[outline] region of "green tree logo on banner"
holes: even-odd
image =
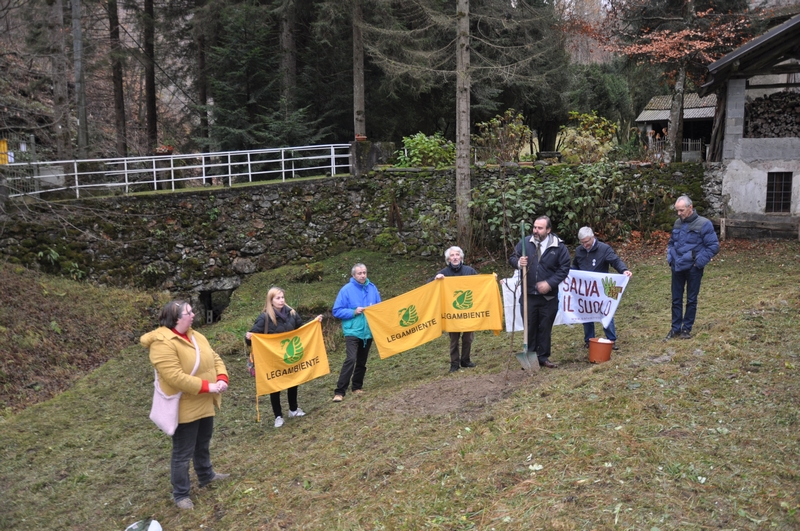
[[[400,319],[399,324],[404,327],[410,326],[416,323],[419,319],[417,313],[415,305],[411,305],[407,308],[399,310]]]
[[[454,294],[455,299],[452,305],[456,310],[467,310],[473,307],[473,294],[472,290],[456,290]]]
[[[281,346],[284,352],[283,355],[283,359],[286,364],[292,364],[296,363],[302,359],[304,351],[303,346],[298,335],[292,338],[281,341]]]

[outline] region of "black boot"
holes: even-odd
[[[471,368],[477,366],[472,362],[469,360],[471,359],[462,359],[460,365],[465,368]]]
[[[456,361],[456,363],[451,362],[450,368],[449,372],[451,373],[455,372],[459,370],[459,365]]]

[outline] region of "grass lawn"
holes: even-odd
[[[607,364],[589,365],[580,327],[555,327],[552,358],[561,368],[530,374],[521,371],[513,355],[521,349],[522,337],[478,332],[472,355],[477,367],[448,375],[447,337],[382,361],[372,349],[363,396],[348,395],[340,405],[330,402],[345,350],[337,322],[328,315],[324,322],[331,374],[300,386],[299,401],[307,416],[273,429],[268,397],[260,399],[261,423],[256,422],[254,380],[246,373],[242,337],[260,311],[268,288],[276,284],[286,288],[287,301],[307,319],[330,308],[354,261],[363,261],[385,300],[426,282],[441,266],[441,261],[415,261],[380,254],[352,252],[326,260],[320,282],[300,283],[305,266],[291,266],[251,276],[237,291],[221,322],[201,329],[227,363],[231,384],[217,417],[211,454],[217,471],[233,474],[228,481],[192,491],[195,510],[179,512],[172,501],[169,475],[170,440],[147,419],[152,393],[152,368],[143,347],[129,346],[56,397],[13,414],[7,409],[0,419],[0,530],[120,530],[137,520],[154,516],[166,530],[417,530],[542,530],[800,529],[800,325],[800,242],[729,241],[705,271],[693,340],[662,341],[670,326],[670,275],[663,256],[637,258],[618,248],[634,274],[616,317],[620,349]],[[77,306],[97,288],[59,279],[58,290]],[[506,264],[466,262],[508,277]]]

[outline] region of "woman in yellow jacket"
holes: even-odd
[[[158,373],[159,384],[166,395],[182,392],[179,408],[179,424],[172,438],[171,477],[173,496],[177,506],[182,509],[193,509],[193,503],[189,497],[190,488],[189,463],[193,460],[200,487],[227,478],[229,474],[215,473],[211,464],[209,447],[213,431],[215,408],[219,408],[222,394],[228,387],[227,371],[222,360],[212,348],[204,336],[191,328],[194,316],[191,306],[187,302],[178,300],[169,302],[161,311],[159,318],[160,328],[141,336],[142,346],[149,349],[149,358]],[[196,372],[192,374],[199,355],[199,363]]]

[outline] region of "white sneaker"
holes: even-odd
[[[297,417],[301,417],[306,415],[304,411],[300,408],[299,407],[294,411],[289,410],[289,417],[292,418]]]
[[[284,425],[284,421],[281,415],[275,418],[274,428],[278,428]]]

